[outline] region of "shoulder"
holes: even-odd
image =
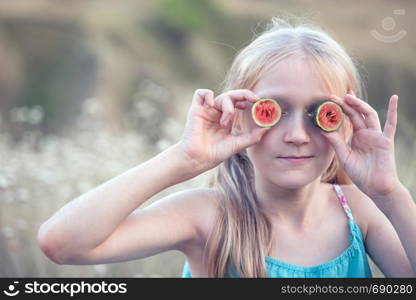
[[[355,185],[339,185],[344,194],[352,212],[354,219],[360,228],[365,240],[368,232],[369,225],[373,217],[379,216],[380,211],[373,201]]]
[[[165,198],[160,201],[156,201],[154,205],[159,205],[164,206],[164,211],[177,215],[179,218],[187,220],[186,224],[192,227],[195,235],[191,244],[189,247],[194,248],[194,246],[200,247],[205,245],[208,236],[215,222],[219,206],[220,192],[210,188],[193,188],[174,193]]]
[[[188,216],[192,219],[193,223],[196,227],[200,234],[205,234],[203,233],[210,229],[210,225],[214,223],[216,215],[218,211],[220,200],[220,193],[214,189],[206,188],[197,188],[193,189],[190,189],[183,192],[185,196],[182,201],[184,205],[188,206]]]

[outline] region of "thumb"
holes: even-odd
[[[271,127],[266,127],[268,128],[256,128],[251,131],[251,132],[240,135],[235,137],[238,151],[242,151],[246,148],[258,143],[261,139]]]
[[[328,132],[320,131],[323,136],[325,136],[328,141],[334,149],[341,163],[344,164],[348,157],[350,152],[349,147],[341,135],[337,132]]]

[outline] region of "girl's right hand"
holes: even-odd
[[[182,138],[180,142],[187,157],[199,168],[206,170],[213,168],[234,154],[239,152],[250,146],[259,142],[262,137],[269,128],[264,128],[256,127],[250,132],[245,132],[238,136],[231,134],[233,116],[236,112],[235,109],[246,109],[259,99],[252,91],[244,89],[228,91],[214,98],[214,94],[211,90],[205,89],[199,89],[195,91],[192,103],[188,113],[187,120]]]

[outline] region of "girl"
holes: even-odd
[[[246,277],[371,277],[367,253],[386,276],[416,276],[416,207],[410,194],[397,177],[394,154],[394,137],[396,129],[398,96],[390,97],[386,124],[382,132],[376,110],[361,99],[360,77],[352,61],[343,48],[324,32],[305,25],[293,26],[275,17],[270,28],[254,40],[238,54],[227,76],[223,93],[215,97],[211,90],[200,89],[195,92],[181,140],[155,157],[68,203],[41,226],[38,236],[40,246],[47,256],[58,264],[102,264],[143,258],[169,250],[179,250],[187,256],[182,276],[213,277],[235,276]],[[342,106],[347,120],[339,131],[325,133],[311,123],[310,114],[315,104],[323,99],[331,100]],[[268,129],[257,127],[250,116],[250,106],[261,97],[275,98],[282,105],[283,115],[279,123]],[[143,209],[135,210],[152,196],[166,188],[194,177],[219,165],[209,188],[192,189],[172,194]]]

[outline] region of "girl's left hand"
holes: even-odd
[[[340,131],[340,130],[328,133],[321,131],[335,149],[338,158],[342,166],[353,182],[359,189],[373,199],[386,196],[395,190],[401,184],[398,178],[396,170],[394,144],[394,139],[397,123],[397,116],[398,96],[394,95],[390,98],[386,121],[383,132],[382,130],[377,112],[369,104],[352,94],[348,94],[342,99],[336,96],[332,95],[330,99],[339,104],[350,119],[353,127],[353,133],[350,147],[346,142]]]

